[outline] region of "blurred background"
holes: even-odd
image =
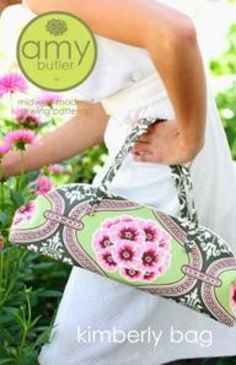
[[[15,365],[33,365],[37,363],[37,355],[40,348],[47,340],[62,293],[71,268],[67,266],[33,253],[26,252],[18,247],[11,246],[8,241],[9,230],[15,210],[40,194],[44,194],[52,188],[65,183],[81,182],[90,183],[106,159],[106,149],[104,145],[100,145],[80,154],[74,158],[63,163],[46,167],[34,172],[0,181],[0,335],[0,365],[6,364]],[[192,16],[198,31],[199,39],[209,73],[212,88],[218,108],[220,117],[226,132],[232,155],[232,159],[236,160],[236,0],[165,0],[170,4],[177,5]],[[24,94],[25,101],[33,97],[40,102],[42,115],[36,113],[28,107],[19,113],[14,112],[13,106],[17,105],[18,97],[17,91],[0,97],[0,144],[4,136],[11,131],[27,128],[39,136],[44,135],[68,118],[68,112],[63,116],[63,105],[59,101],[68,95],[46,95],[38,90]],[[9,16],[0,16],[0,83],[3,78],[19,71],[15,62],[15,49],[12,45],[16,40],[17,35],[25,22],[25,15],[19,4],[17,10],[8,12]],[[236,364],[236,358],[222,358],[220,359],[206,359],[183,361],[180,364],[231,365]],[[6,5],[10,1],[0,0],[0,13]]]

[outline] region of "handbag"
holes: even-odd
[[[109,193],[109,185],[117,174],[124,160],[139,137],[146,132],[149,126],[158,121],[152,117],[138,119],[136,126],[132,128],[123,145],[105,174],[99,186],[75,183],[62,185],[28,203],[16,211],[10,231],[10,242],[69,265],[75,265],[87,270],[155,295],[162,296],[193,309],[229,326],[234,326],[236,321],[236,258],[229,246],[222,237],[199,224],[193,197],[193,189],[190,172],[186,164],[169,166],[174,180],[178,196],[179,206],[178,216],[171,216],[150,206],[145,206],[117,195]]]

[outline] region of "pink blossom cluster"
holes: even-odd
[[[98,261],[106,272],[113,272],[118,271],[120,275],[129,281],[153,281],[158,277],[164,275],[170,265],[171,259],[170,250],[171,252],[171,236],[165,230],[160,228],[153,220],[147,220],[127,215],[105,220],[100,228],[94,233],[93,240],[93,248],[96,254]]]
[[[16,130],[10,132],[5,136],[4,140],[0,145],[0,159],[8,152],[10,151],[13,146],[15,146],[19,149],[24,149],[26,144],[32,144],[34,143],[36,139],[36,134],[29,130]]]

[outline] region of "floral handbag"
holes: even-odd
[[[31,216],[23,213],[24,207],[19,208],[15,214],[10,233],[10,242],[21,245],[30,250],[71,265],[75,265],[106,277],[151,293],[165,297],[186,305],[215,319],[229,326],[234,326],[236,319],[236,259],[227,243],[211,230],[199,225],[192,195],[192,185],[189,170],[186,166],[180,165],[170,166],[177,190],[179,202],[179,216],[171,216],[148,206],[144,206],[108,192],[108,187],[134,143],[156,120],[152,118],[143,118],[138,121],[138,125],[132,129],[125,142],[104,177],[99,187],[87,184],[67,184],[52,190],[44,196],[39,196],[30,203],[34,213]]]

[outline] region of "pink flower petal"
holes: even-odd
[[[36,194],[39,195],[44,195],[48,193],[53,187],[53,184],[51,180],[46,176],[43,175],[39,177],[37,181],[37,189]]]
[[[52,107],[53,105],[58,103],[61,99],[60,95],[51,93],[43,93],[40,97],[38,101],[38,104],[42,106],[47,106]]]
[[[10,132],[5,136],[4,140],[7,145],[15,145],[17,146],[19,144],[32,144],[35,142],[36,138],[36,136],[32,131],[28,130],[18,130]]]
[[[0,158],[1,158],[7,153],[8,153],[11,148],[11,145],[9,143],[5,142],[1,145],[0,146]]]
[[[22,92],[26,92],[28,88],[27,82],[23,76],[17,73],[9,73],[11,74],[7,74],[0,78],[0,97],[8,93]]]

